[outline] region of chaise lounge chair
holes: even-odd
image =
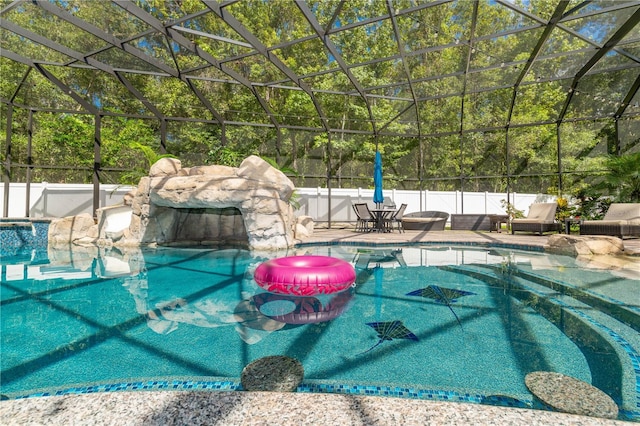
[[[526,218],[518,219],[513,219],[511,223],[511,230],[513,235],[515,231],[532,232],[536,232],[542,235],[542,233],[550,231],[561,231],[561,224],[555,221],[555,216],[557,207],[557,203],[553,202],[554,203],[535,203],[531,205],[528,214]]]
[[[620,238],[627,236],[640,236],[640,203],[612,203],[602,220],[588,220],[580,222],[580,235],[603,235],[616,236]]]

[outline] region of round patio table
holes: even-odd
[[[375,208],[376,209],[370,209],[371,213],[375,216],[376,224],[374,230],[378,232],[391,232],[391,229],[386,228],[385,224],[385,220],[388,216],[396,211],[395,209],[383,208],[379,209]]]

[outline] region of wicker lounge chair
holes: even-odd
[[[580,222],[580,235],[603,235],[616,236],[622,238],[626,236],[640,236],[640,203],[612,203],[602,220],[589,220]]]
[[[550,231],[561,231],[561,224],[555,221],[555,215],[557,207],[557,203],[553,202],[554,203],[535,203],[531,205],[528,214],[526,218],[512,220],[511,225],[512,235],[515,231],[530,232],[536,232],[540,234]]]

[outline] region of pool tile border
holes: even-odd
[[[453,391],[391,386],[315,383],[303,381],[295,391],[299,393],[316,393],[390,397],[424,400],[428,401],[469,403],[512,408],[521,408],[548,411],[555,410],[534,399],[517,399],[512,397],[500,395],[487,395],[464,393]],[[9,398],[3,395],[3,399],[22,399],[79,394],[85,394],[134,391],[160,391],[164,390],[181,391],[198,391],[225,392],[244,391],[240,382],[229,380],[210,381],[204,380],[141,380],[137,381],[77,386],[55,390],[44,390]],[[619,419],[624,420],[636,421],[640,420],[640,411],[619,410]]]
[[[420,389],[408,387],[346,384],[334,384],[303,381],[295,391],[299,393],[321,393],[394,397],[438,401],[462,402],[521,408],[529,408],[548,409],[530,400],[520,400],[506,396],[494,395],[486,396],[479,394],[474,394],[432,389]],[[138,381],[74,386],[61,389],[49,389],[12,397],[8,399],[23,399],[74,394],[83,394],[134,391],[150,391],[167,390],[188,391],[192,390],[209,391],[244,391],[241,383],[231,380],[212,381],[202,380],[142,380]]]

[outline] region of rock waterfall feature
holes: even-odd
[[[245,244],[252,250],[279,250],[294,246],[296,228],[300,235],[308,234],[313,225],[305,222],[306,217],[297,218],[290,203],[295,187],[288,177],[259,157],[251,156],[244,160],[238,168],[218,165],[182,168],[179,159],[163,158],[151,167],[149,175],[141,179],[136,189],[125,196],[123,205],[105,207],[97,210],[97,225],[89,214],[85,214],[54,220],[49,229],[49,242],[55,245],[72,243],[77,245],[120,246],[153,245],[205,245],[238,243]]]
[[[291,247],[294,243],[294,232],[296,221],[293,208],[289,202],[295,188],[292,182],[282,173],[257,156],[250,156],[237,168],[217,165],[182,168],[179,160],[167,158],[162,159],[152,166],[148,177],[142,178],[135,192],[125,199],[125,204],[130,204],[132,209],[131,224],[123,236],[128,240],[133,239],[142,244],[164,244],[186,242],[247,242],[250,248],[258,250],[270,250]]]

